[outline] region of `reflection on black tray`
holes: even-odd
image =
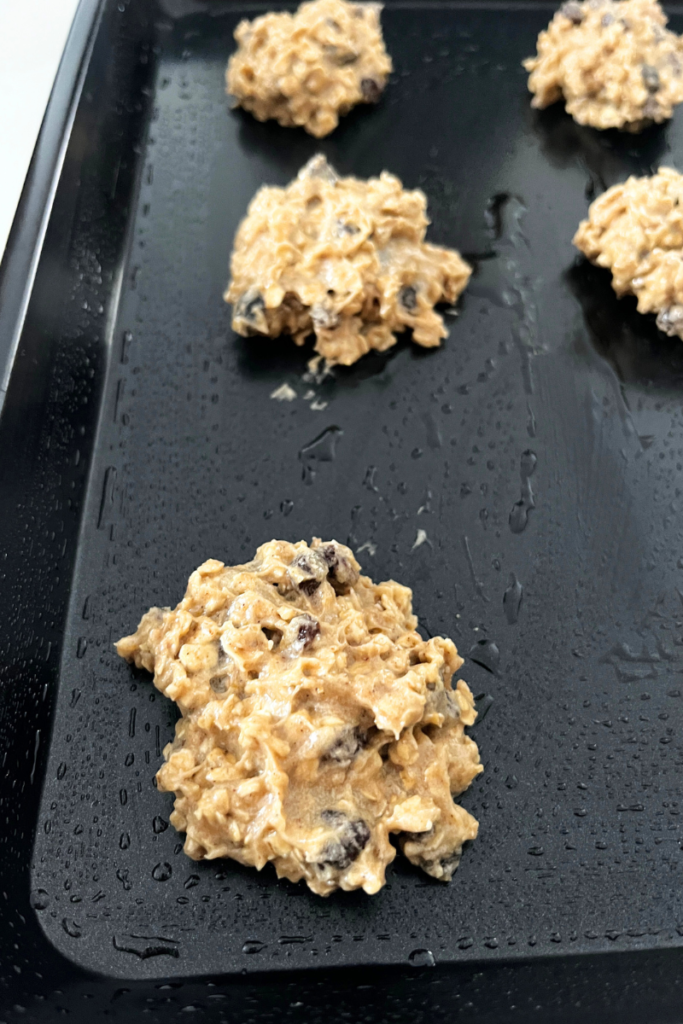
[[[564,110],[562,103],[558,102],[543,110],[532,112],[533,128],[544,153],[555,166],[566,168],[578,160],[587,170],[589,177],[586,187],[586,198],[591,200],[607,188],[631,174],[654,174],[665,157],[667,150],[667,125],[652,125],[637,136],[614,129],[603,131],[577,124]]]
[[[683,339],[667,336],[656,327],[654,314],[643,315],[638,312],[634,296],[618,298],[611,285],[611,272],[595,266],[585,259],[579,259],[565,275],[569,286],[581,305],[592,343],[599,354],[611,364],[622,382],[638,387],[680,391],[683,387]]]

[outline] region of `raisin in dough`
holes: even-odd
[[[661,168],[653,177],[631,177],[625,182],[609,189],[591,204],[587,220],[582,221],[572,242],[595,264],[611,270],[613,288],[619,297],[628,294],[636,295],[639,313],[657,313],[657,327],[668,335],[683,337],[683,176],[671,168]]]
[[[157,788],[177,794],[171,823],[186,834],[185,851],[192,859],[227,857],[260,869],[271,860],[279,877],[305,881],[314,892],[324,896],[338,888],[376,893],[385,882],[385,868],[396,856],[388,835],[398,833],[405,856],[435,878],[449,880],[459,861],[463,843],[476,837],[478,822],[453,800],[482,770],[477,746],[463,731],[476,720],[471,692],[464,681],[450,682],[462,663],[452,640],[436,637],[424,642],[417,632],[409,589],[392,581],[376,584],[359,573],[359,566],[348,547],[314,539],[311,545],[273,541],[258,548],[254,561],[234,568],[209,559],[191,575],[185,597],[174,610],[153,608],[143,616],[136,633],[117,642],[118,654],[153,673],[155,686],[181,708],[175,740],[166,747]]]
[[[337,127],[339,119],[358,103],[375,103],[380,99],[393,65],[383,43],[379,17],[381,4],[350,3],[345,0],[316,0],[301,5],[296,13],[270,13],[250,21],[241,21],[234,34],[239,48],[229,61],[226,75],[227,89],[240,105],[260,121],[275,119],[284,127],[302,126],[315,137],[325,137]]]
[[[583,3],[568,0],[555,15],[547,29],[539,34],[536,57],[525,60],[524,67],[530,72],[529,89],[535,94],[531,105],[541,109],[564,97],[567,112],[580,124],[602,129],[615,128],[636,132],[654,122],[661,123],[672,116],[674,106],[683,100],[683,39],[665,28],[668,19],[655,0],[589,0]]]
[[[472,270],[456,252],[424,241],[427,226],[426,199],[422,191],[404,191],[400,180],[387,172],[365,181],[351,177],[339,178],[322,155],[311,160],[288,187],[263,187],[256,193],[237,232],[231,262],[232,279],[224,298],[233,304],[232,328],[242,335],[291,335],[300,346],[312,332],[316,339],[315,349],[331,364],[350,365],[372,349],[384,351],[396,343],[395,333],[412,327],[414,341],[425,347],[437,347],[448,332],[433,306],[441,301],[454,302],[466,286]]]

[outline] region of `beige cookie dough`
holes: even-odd
[[[381,96],[392,68],[392,62],[385,49],[380,26],[381,5],[374,3],[351,3],[344,0],[316,0],[301,5],[296,13],[270,13],[249,21],[241,21],[234,34],[239,47],[229,62],[226,75],[227,89],[240,105],[260,121],[274,119],[286,127],[300,126],[316,137],[326,136],[337,127],[339,118],[359,103],[376,103]]]
[[[153,608],[143,616],[136,633],[117,642],[118,654],[153,673],[155,686],[181,708],[174,741],[163,750],[166,761],[157,775],[159,789],[177,794],[171,823],[186,834],[185,851],[192,859],[229,857],[259,870],[272,861],[279,877],[305,881],[315,893],[326,895],[338,888],[376,893],[385,882],[385,869],[397,854],[388,836],[396,832],[406,857],[434,877],[448,882],[459,862],[464,841],[476,838],[478,822],[453,800],[482,771],[477,746],[464,732],[476,719],[471,692],[465,682],[451,683],[462,662],[452,641],[438,636],[425,642],[417,633],[409,589],[392,581],[376,584],[363,575],[350,549],[338,543],[313,540],[312,544],[275,541],[260,546],[252,563],[231,567],[210,559],[191,575],[185,597],[174,610]]]
[[[683,39],[665,28],[668,19],[655,0],[589,0],[585,2],[567,1],[555,15],[546,30],[539,33],[536,56],[523,62],[529,72],[529,89],[534,95],[531,106],[544,108],[564,97],[566,109],[578,123],[601,129],[616,128],[636,132],[654,122],[661,123],[672,116],[674,106],[683,101]]]
[[[427,226],[426,199],[421,190],[405,191],[399,179],[386,172],[367,181],[338,177],[322,155],[311,160],[288,187],[263,187],[256,193],[237,232],[231,262],[232,278],[224,299],[233,304],[233,329],[243,335],[291,336],[299,346],[313,333],[316,337],[315,350],[331,364],[350,365],[372,349],[384,351],[396,343],[396,333],[412,328],[414,342],[425,347],[437,347],[448,332],[433,306],[440,302],[454,303],[466,285],[472,271],[457,252],[424,241]]]
[[[683,337],[683,175],[670,168],[662,168],[652,177],[631,177],[625,182],[609,189],[591,204],[587,220],[582,221],[572,242],[595,264],[611,270],[613,287],[618,296],[632,294],[636,296],[638,310],[642,313],[657,312],[657,326],[668,335]]]

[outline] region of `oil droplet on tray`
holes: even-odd
[[[505,591],[503,597],[503,602],[504,610],[508,624],[513,625],[517,623],[521,604],[523,596],[523,586],[517,579],[514,573],[511,572],[509,586]]]
[[[317,464],[325,462],[331,462],[335,459],[337,442],[343,433],[342,429],[336,426],[331,426],[326,429],[311,442],[300,449],[299,458],[303,465],[303,479],[305,483],[312,484],[317,470]]]
[[[264,949],[266,944],[258,940],[247,940],[242,947],[242,952],[245,954],[255,954],[259,953]]]
[[[408,960],[413,967],[435,967],[435,959],[433,953],[427,949],[420,948],[412,951],[409,955]]]
[[[480,725],[485,718],[494,702],[493,696],[482,692],[474,697],[476,711],[478,716],[474,726]]]
[[[50,898],[48,892],[42,888],[38,888],[31,894],[31,905],[35,911],[41,911],[46,909],[49,904]]]
[[[497,674],[500,658],[500,652],[498,647],[495,642],[487,639],[482,639],[473,645],[469,652],[469,658],[492,674]]]
[[[530,480],[535,470],[537,462],[537,457],[531,450],[527,450],[522,453],[520,461],[521,496],[510,511],[509,522],[511,531],[516,534],[523,532],[527,525],[529,511],[535,508],[535,502]]]

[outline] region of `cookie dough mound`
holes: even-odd
[[[671,168],[660,168],[656,176],[640,178],[631,177],[625,182],[609,189],[590,205],[588,219],[581,222],[573,240],[574,245],[595,264],[611,270],[613,288],[619,297],[628,294],[636,295],[639,313],[657,312],[657,327],[668,335],[683,337],[683,176]]]
[[[404,191],[400,180],[387,172],[366,181],[338,177],[322,155],[314,157],[287,188],[263,187],[257,192],[237,232],[231,262],[232,279],[224,298],[233,304],[233,329],[243,335],[291,335],[300,346],[312,332],[316,338],[315,349],[331,364],[350,365],[372,349],[384,351],[396,343],[395,333],[412,327],[414,341],[425,347],[437,347],[448,332],[433,307],[438,301],[455,302],[466,285],[472,270],[456,252],[424,241],[427,226],[426,199],[422,191]]]
[[[529,89],[534,95],[531,106],[544,108],[564,97],[567,112],[580,124],[602,129],[615,128],[636,132],[654,122],[660,123],[671,117],[674,105],[683,101],[683,39],[665,28],[667,18],[656,0],[590,0],[583,2],[567,0],[555,15],[547,29],[539,34],[536,57],[524,60],[524,67],[530,72]]]
[[[270,860],[280,877],[305,881],[314,892],[324,896],[338,888],[376,893],[385,882],[385,869],[397,853],[388,836],[397,833],[406,857],[436,879],[450,880],[465,841],[477,837],[477,820],[453,801],[482,770],[477,746],[463,731],[476,720],[471,691],[462,680],[453,689],[452,678],[463,663],[452,640],[436,637],[424,642],[417,632],[409,589],[394,582],[376,584],[362,575],[350,549],[338,543],[313,540],[312,544],[275,541],[260,546],[252,563],[231,567],[210,559],[191,575],[185,597],[174,610],[153,608],[143,616],[136,633],[117,642],[118,654],[153,673],[156,688],[178,704],[182,714],[157,777],[159,789],[177,794],[171,823],[186,834],[185,851],[192,859],[229,857],[260,870]]]
[[[376,103],[381,97],[393,65],[385,49],[380,26],[380,4],[349,3],[344,0],[315,0],[301,5],[296,13],[269,13],[252,21],[242,20],[234,33],[239,48],[229,61],[226,75],[227,89],[241,106],[262,122],[273,118],[285,127],[302,126],[315,137],[325,137],[337,127],[339,119],[358,103]]]

